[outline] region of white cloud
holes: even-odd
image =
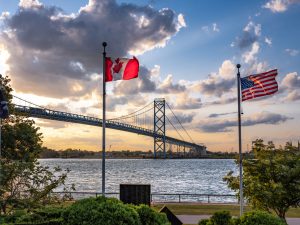
[[[19,5],[19,7],[26,9],[33,8],[39,8],[43,6],[42,3],[39,2],[39,0],[20,0]]]
[[[286,52],[291,56],[295,56],[299,54],[299,50],[293,49],[285,49]]]
[[[271,38],[265,37],[265,43],[266,43],[270,46],[272,46],[272,39]]]
[[[260,36],[261,34],[261,24],[256,24],[252,21],[251,21],[245,26],[244,31],[248,32],[252,32],[250,31],[253,30],[256,36]]]
[[[4,12],[2,12],[0,16],[0,20],[4,20],[9,17],[10,13],[6,11]]]
[[[271,0],[266,3],[266,4],[261,7],[269,9],[274,13],[278,13],[285,12],[288,8],[289,5],[296,3],[300,3],[300,0]]]
[[[300,77],[297,72],[291,72],[293,73],[288,73],[284,78],[282,81],[282,86],[284,86],[286,88],[294,90],[296,89],[300,89]]]
[[[213,24],[213,31],[217,32],[221,31],[220,30],[217,25],[217,23],[213,23],[212,26]]]
[[[217,23],[213,23],[210,25],[202,26],[201,28],[205,33],[216,32],[220,32],[220,28],[218,27]]]
[[[258,42],[254,42],[252,45],[251,50],[245,52],[242,56],[242,57],[245,62],[246,63],[250,63],[256,60],[256,56],[259,51],[260,46]]]
[[[232,63],[233,62],[229,60],[225,60],[222,64],[222,65],[219,69],[219,73],[222,78],[227,79],[225,80],[231,79],[235,76],[236,72],[236,65]]]
[[[181,29],[181,27],[186,27],[186,24],[183,14],[179,14],[178,17],[178,23]]]

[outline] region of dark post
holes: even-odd
[[[105,132],[106,124],[106,62],[105,64],[106,56],[106,49],[107,43],[105,42],[102,43],[103,49],[103,108],[102,127],[102,195],[105,196],[105,159],[106,155],[105,150],[105,140],[106,136]]]
[[[237,64],[238,73],[237,74],[237,84],[238,106],[238,130],[239,148],[239,165],[240,183],[240,216],[244,215],[243,214],[243,182],[242,163],[242,148],[241,129],[241,95],[240,72],[239,70],[241,66],[240,64]]]

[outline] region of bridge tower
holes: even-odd
[[[166,156],[166,151],[165,132],[166,131],[165,124],[165,99],[161,98],[158,98],[154,100],[154,158],[156,158],[158,152],[163,152],[163,157],[165,160]]]

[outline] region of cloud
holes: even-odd
[[[213,24],[213,31],[217,32],[221,31],[220,30],[217,25],[217,23],[213,23],[212,26]]]
[[[228,112],[226,113],[214,113],[209,115],[208,117],[211,118],[216,118],[222,116],[230,115],[235,114],[237,114],[237,112]]]
[[[293,49],[285,49],[286,52],[291,56],[297,56],[299,54],[299,50]]]
[[[265,37],[265,43],[266,43],[270,46],[272,46],[272,39],[271,38]]]
[[[204,31],[205,33],[216,32],[220,32],[220,28],[218,27],[217,23],[213,23],[210,25],[203,26],[201,27],[202,31]]]
[[[185,86],[178,83],[176,84],[174,84],[172,75],[170,73],[166,78],[166,79],[162,81],[162,82],[158,87],[157,93],[178,93],[182,92],[186,90],[186,88]]]
[[[0,20],[4,20],[8,18],[10,14],[9,12],[5,11],[6,12],[2,12],[0,16]]]
[[[174,104],[171,104],[171,108],[172,108],[176,109],[181,110],[198,109],[202,107],[203,105],[201,98],[191,97],[190,97],[188,93],[184,92],[184,93],[178,96],[177,96],[176,100]]]
[[[291,90],[299,90],[300,88],[300,77],[297,72],[291,72],[293,73],[288,73],[283,79],[281,83],[283,87]]]
[[[113,0],[91,0],[75,14],[67,14],[61,9],[54,6],[47,6],[36,0],[22,0],[16,13],[5,19],[6,26],[0,34],[0,41],[9,52],[10,57],[7,61],[15,89],[21,92],[29,92],[44,96],[59,97],[76,96],[94,90],[99,86],[92,78],[95,74],[100,75],[102,63],[99,59],[101,54],[101,41],[108,41],[107,53],[112,57],[124,56],[129,53],[141,54],[154,48],[164,47],[170,38],[186,25],[182,14],[177,15],[173,10],[166,8],[159,10],[146,6],[139,6],[132,4],[119,4]],[[143,83],[143,90],[152,90],[154,85]],[[76,86],[81,87],[78,94]]]
[[[293,118],[278,114],[274,113],[264,112],[260,113],[258,113],[248,118],[243,118],[242,121],[242,126],[252,126],[260,124],[269,124],[274,125],[282,123],[288,120]],[[238,125],[237,120],[218,120],[220,121],[211,122],[213,121],[201,122],[199,126],[202,130],[206,132],[225,132],[232,131],[232,128],[237,126]]]
[[[300,3],[300,1],[298,0],[271,0],[261,7],[271,10],[274,13],[278,13],[285,12],[291,4]]]
[[[113,92],[114,94],[119,95],[135,95],[138,93],[144,93],[155,92],[157,88],[156,82],[152,80],[153,72],[155,77],[156,70],[152,70],[152,71],[145,67],[141,66],[140,69],[139,73],[139,77],[138,79],[134,79],[130,81],[130,85],[129,86],[127,82],[119,82],[114,85]]]
[[[241,49],[243,49],[247,48],[251,46],[256,42],[258,41],[258,39],[261,35],[261,24],[256,24],[252,21],[248,21],[250,22],[244,27],[243,32],[241,36],[236,38],[236,42],[234,42],[230,45],[233,46],[237,46]]]
[[[176,117],[178,118],[179,122],[175,119],[176,118],[170,117],[172,118],[172,122],[174,125],[179,124],[180,121],[181,124],[191,123],[195,115],[196,114],[186,114],[176,113]]]
[[[225,60],[219,69],[219,73],[217,74],[210,74],[207,79],[199,81],[200,82],[195,83],[192,87],[193,90],[202,94],[211,96],[215,96],[219,97],[226,93],[227,93],[231,90],[235,83],[235,76],[236,72],[235,65],[229,60]]]
[[[288,92],[288,95],[282,100],[287,101],[291,102],[300,100],[300,92],[297,90],[293,90],[295,91],[291,91],[289,94]]]
[[[242,56],[242,57],[245,62],[246,63],[250,63],[255,61],[256,59],[256,55],[258,54],[260,47],[259,43],[258,42],[254,42],[252,45],[252,46],[250,50],[245,52]]]

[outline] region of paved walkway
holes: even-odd
[[[212,216],[210,215],[175,215],[185,224],[198,224],[199,220],[202,219],[209,218]],[[287,221],[288,225],[300,225],[300,218],[287,218]]]

